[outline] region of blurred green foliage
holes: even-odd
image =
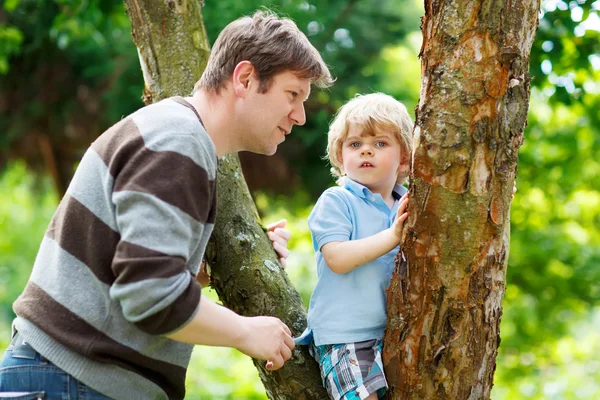
[[[40,244],[41,239],[54,212],[58,201],[48,178],[41,179],[28,172],[23,162],[12,165],[4,171],[0,177],[0,232],[0,321],[4,323],[10,322],[14,316],[11,307],[12,303],[21,292],[27,280]]]
[[[502,337],[492,399],[600,399],[600,164],[600,1],[572,1],[548,0],[543,2],[540,25],[531,54],[532,91],[529,118],[519,162],[518,189],[511,207],[511,247],[501,333]],[[36,147],[24,139],[31,131],[42,130],[59,144],[58,151],[81,153],[93,138],[121,117],[139,107],[142,84],[135,48],[130,40],[128,20],[120,0],[69,1],[6,0],[0,8],[0,154],[26,159]],[[385,0],[381,2],[284,0],[270,5],[259,0],[206,2],[203,13],[211,43],[226,23],[265,4],[293,18],[319,49],[339,80],[331,90],[315,92],[307,104],[308,124],[296,130],[280,150],[302,180],[291,196],[255,192],[256,203],[267,223],[285,217],[294,233],[287,272],[307,304],[316,279],[310,237],[306,221],[316,195],[334,182],[323,159],[327,126],[337,108],[355,93],[378,90],[392,94],[412,109],[418,101],[420,66],[417,56],[421,42],[418,26],[422,6],[416,1]],[[47,176],[29,171],[23,162],[9,162],[0,174],[0,344],[5,346],[12,317],[11,306],[28,277],[38,246],[58,200]],[[194,352],[187,382],[189,399],[266,399],[252,361],[232,349],[198,348]]]
[[[56,164],[59,190],[64,190],[73,173],[72,165],[80,159],[90,142],[109,126],[141,106],[141,92],[143,85],[136,48],[131,39],[129,23],[122,1],[116,0],[47,1],[43,0],[11,0],[0,3],[0,124],[2,131],[0,138],[0,168],[10,159],[22,159],[38,171],[48,170],[48,164]],[[52,146],[54,161],[49,161],[48,152],[40,143],[40,135]]]

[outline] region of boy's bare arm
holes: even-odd
[[[383,231],[369,237],[363,239],[340,242],[329,242],[322,246],[321,251],[325,261],[329,268],[334,272],[340,274],[344,274],[378,258],[390,251],[400,243],[402,227],[404,222],[408,216],[406,212],[406,208],[408,201],[408,195],[404,195],[399,205],[396,219],[391,227]]]

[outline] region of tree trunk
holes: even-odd
[[[206,256],[210,266],[212,283],[224,305],[243,315],[270,315],[278,317],[287,324],[295,335],[299,335],[306,326],[306,312],[299,295],[281,268],[271,243],[258,219],[258,215],[240,168],[237,155],[229,155],[219,159],[218,178],[218,211],[215,229],[208,247]],[[148,104],[171,96],[189,94],[205,67],[210,49],[201,15],[200,2],[189,0],[169,0],[162,2],[147,0],[125,0],[126,8],[132,23],[132,34],[139,53],[145,82],[144,101]],[[273,399],[320,399],[328,397],[322,386],[318,366],[305,348],[294,350],[293,358],[280,370],[273,372],[265,370],[265,361],[254,361],[269,397]]]
[[[217,181],[219,202],[215,231],[207,251],[207,258],[211,267],[211,276],[212,284],[225,305],[242,315],[270,315],[277,316],[289,326],[296,337],[306,328],[306,312],[299,294],[288,280],[287,275],[281,268],[272,246],[265,234],[265,228],[259,224],[257,212],[242,173],[237,154],[220,158]],[[266,370],[264,360],[253,360],[270,399],[326,399],[327,395],[322,385],[318,365],[309,354],[306,346],[300,346],[294,350],[292,359],[287,362],[282,369],[274,372]]]
[[[410,188],[411,196],[403,249],[407,262],[399,261],[388,292],[388,323],[384,345],[384,362],[392,399],[489,399],[492,386],[498,346],[509,242],[509,208],[517,166],[518,149],[522,143],[529,100],[529,56],[538,21],[539,1],[473,1],[425,0],[425,17],[422,21],[423,43],[420,56],[422,60],[422,83],[415,127],[415,150]]]

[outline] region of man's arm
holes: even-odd
[[[234,347],[251,356],[271,360],[267,365],[271,369],[279,369],[290,356],[294,344],[289,330],[280,320],[270,317],[242,317],[202,296],[198,285],[187,267],[191,250],[205,233],[206,225],[214,222],[208,205],[214,202],[214,180],[212,157],[203,155],[205,148],[196,136],[178,134],[176,140],[171,135],[168,140],[154,140],[152,151],[147,151],[146,142],[139,140],[128,143],[129,147],[113,154],[109,145],[105,159],[117,161],[108,164],[120,167],[116,175],[112,197],[115,208],[115,219],[121,235],[111,266],[116,278],[110,289],[110,298],[119,303],[124,317],[148,334],[159,335],[190,343]],[[134,138],[138,128],[131,120],[126,127]],[[168,176],[178,176],[165,185],[165,164],[168,168]],[[160,146],[170,144],[165,148]]]
[[[334,272],[340,274],[344,274],[378,258],[390,251],[400,243],[403,224],[407,217],[406,208],[408,201],[408,193],[401,198],[394,224],[389,228],[379,233],[363,239],[344,241],[334,241],[324,244],[321,249],[323,257],[328,267]]]
[[[202,295],[199,310],[191,321],[181,329],[167,336],[171,339],[187,343],[202,345],[232,347],[253,358],[268,360],[267,369],[276,370],[282,367],[285,361],[291,357],[291,351],[295,346],[289,328],[276,317],[243,317],[230,310],[215,303]]]

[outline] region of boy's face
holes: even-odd
[[[274,76],[272,84],[266,93],[258,93],[259,81],[254,75],[252,79],[253,87],[245,98],[243,112],[244,139],[243,149],[261,154],[272,155],[276,152],[277,146],[285,140],[285,136],[290,133],[294,125],[304,125],[306,119],[304,107],[304,102],[310,93],[310,82],[306,79],[301,79],[288,70]]]
[[[383,196],[389,194],[393,188],[398,178],[398,173],[405,168],[403,161],[409,157],[403,157],[400,143],[395,133],[383,131],[376,132],[375,135],[365,134],[361,128],[351,125],[349,130],[348,137],[343,141],[341,151],[342,171],[351,179],[365,186],[375,193],[379,193]]]

